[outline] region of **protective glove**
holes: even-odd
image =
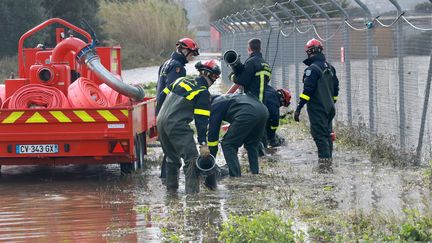
[[[205,157],[206,157],[210,156],[210,152],[209,148],[206,144],[202,144],[199,146],[199,150],[200,156]]]
[[[299,118],[301,109],[299,109],[298,106],[294,114],[294,119],[297,123],[298,122],[301,120]]]

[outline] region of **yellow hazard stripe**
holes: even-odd
[[[35,112],[32,116],[25,121],[25,123],[45,123],[49,122],[38,112]]]
[[[275,130],[279,127],[277,126],[270,126],[271,131],[272,130]]]
[[[300,98],[305,99],[303,100],[309,101],[310,99],[310,97],[302,93],[300,96]]]
[[[183,88],[187,91],[191,91],[192,89],[189,85],[183,82],[182,82],[178,84],[180,85],[179,86]]]
[[[50,111],[51,115],[58,120],[58,121],[63,123],[72,122],[70,118],[66,116],[63,112],[59,111]]]
[[[95,122],[95,119],[88,114],[87,112],[83,111],[73,111],[75,114],[76,115],[84,122]]]
[[[12,112],[6,119],[1,122],[7,124],[13,123],[17,120],[22,116],[24,112]]]
[[[128,117],[128,110],[121,110],[122,113],[127,117]]]
[[[199,109],[194,109],[194,114],[206,116],[210,116],[210,112],[209,110]]]
[[[219,141],[218,140],[216,141],[211,141],[213,142],[210,141],[206,144],[209,146],[218,146]]]
[[[193,100],[195,97],[197,95],[202,91],[206,90],[204,89],[201,89],[194,91],[189,94],[189,95],[185,97],[187,100]]]
[[[97,110],[97,111],[106,121],[110,122],[119,121],[119,119],[108,110]]]

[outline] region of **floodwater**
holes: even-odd
[[[361,210],[365,212],[377,211],[399,216],[404,208],[415,208],[421,210],[431,210],[431,189],[423,185],[421,169],[396,168],[371,162],[366,154],[359,150],[336,148],[334,163],[331,168],[319,168],[317,164],[314,145],[308,134],[301,130],[300,125],[285,125],[280,132],[289,140],[282,148],[267,150],[268,154],[261,161],[260,175],[251,175],[242,150],[243,177],[239,178],[228,178],[221,180],[216,191],[211,191],[202,186],[200,195],[185,195],[184,190],[184,176],[180,177],[180,187],[177,193],[167,194],[164,186],[159,178],[159,167],[157,163],[160,156],[160,147],[150,147],[146,168],[128,176],[121,176],[118,166],[65,166],[61,167],[39,166],[3,166],[0,181],[0,242],[59,242],[63,241],[82,242],[149,242],[172,241],[217,242],[218,228],[230,214],[249,214],[256,211],[273,209],[282,210],[296,204],[307,202],[335,211]],[[224,164],[222,156],[218,156],[218,164]]]
[[[0,242],[170,242],[181,241],[204,242],[216,242],[221,224],[228,219],[230,214],[248,214],[265,210],[280,210],[296,208],[299,204],[309,204],[322,207],[332,212],[348,212],[353,210],[367,212],[376,211],[392,215],[402,215],[405,208],[432,211],[431,203],[431,187],[425,185],[421,168],[398,168],[392,167],[381,161],[371,161],[368,154],[361,150],[336,145],[333,166],[325,168],[318,168],[314,143],[303,126],[296,124],[289,124],[281,127],[279,133],[288,140],[285,146],[275,149],[268,149],[266,157],[260,158],[260,175],[251,175],[248,171],[248,166],[244,151],[240,151],[243,175],[241,178],[226,178],[220,181],[216,191],[210,191],[201,185],[201,193],[194,195],[186,195],[184,191],[184,177],[182,172],[179,191],[168,195],[159,177],[159,161],[161,154],[160,148],[154,145],[149,149],[145,168],[127,176],[121,175],[119,165],[77,166],[61,166],[57,167],[45,166],[3,166],[1,170],[0,183]],[[224,165],[223,156],[219,154],[217,160],[219,165]]]

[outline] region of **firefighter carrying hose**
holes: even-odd
[[[263,135],[268,114],[267,108],[254,96],[250,94],[228,94],[214,98],[211,105],[211,113],[209,125],[208,144],[211,153],[215,158],[218,150],[219,134],[222,121],[230,122],[230,126],[227,132],[224,136],[221,143],[222,150],[229,169],[229,175],[233,177],[241,177],[241,172],[240,165],[237,154],[239,149],[243,144],[247,151],[250,169],[252,174],[259,174],[258,153],[258,145]]]
[[[286,89],[281,88],[281,89],[276,90],[271,86],[267,86],[265,93],[265,101],[264,103],[267,108],[269,112],[269,117],[266,124],[266,132],[263,140],[264,148],[268,143],[272,147],[277,147],[282,145],[285,140],[281,137],[276,134],[276,131],[279,125],[280,116],[280,112],[279,108],[282,106],[288,107],[290,104],[291,96],[290,92]]]
[[[263,59],[261,51],[261,43],[260,39],[255,38],[248,41],[248,49],[249,58],[245,61],[244,65],[239,65],[239,68],[234,68],[233,71],[235,78],[232,78],[236,84],[242,85],[245,93],[250,93],[258,98],[262,102],[264,102],[264,95],[265,89],[271,78],[271,69],[268,63]]]
[[[198,62],[195,66],[199,73],[199,77],[195,78],[184,77],[178,79],[173,83],[165,88],[161,97],[164,101],[157,117],[157,127],[163,151],[166,156],[166,186],[169,191],[174,191],[178,189],[179,174],[179,170],[181,166],[181,158],[184,162],[183,170],[185,174],[185,189],[186,193],[199,193],[199,174],[195,164],[196,159],[200,156],[205,157],[211,155],[207,143],[207,132],[208,120],[210,116],[210,95],[208,89],[219,77],[221,72],[219,67],[214,60],[210,60],[203,63]],[[196,147],[194,137],[194,133],[189,124],[194,119],[198,137],[198,142],[200,146],[199,154]]]
[[[158,113],[163,102],[163,98],[166,96],[161,95],[162,91],[176,80],[181,77],[185,77],[186,73],[185,64],[193,60],[194,57],[199,55],[199,49],[197,43],[193,39],[189,38],[183,38],[176,42],[176,51],[171,54],[171,58],[167,60],[159,67],[158,76],[157,88],[156,93],[157,102],[156,113]],[[161,178],[166,178],[166,157],[164,156],[162,161],[161,170]]]
[[[303,78],[304,88],[302,93],[294,115],[294,120],[299,121],[300,111],[307,102],[307,110],[310,122],[310,126],[311,134],[316,144],[318,151],[319,162],[330,164],[332,160],[333,141],[331,137],[332,127],[332,121],[335,115],[335,104],[338,98],[339,88],[339,81],[337,77],[335,68],[327,62],[325,57],[322,52],[323,48],[321,42],[315,39],[310,39],[305,46],[305,50],[308,56],[303,62],[307,67],[304,72]]]

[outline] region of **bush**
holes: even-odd
[[[107,44],[112,45],[121,45],[123,60],[122,64],[124,68],[132,68],[151,65],[161,62],[166,56],[161,57],[159,53],[169,53],[174,50],[176,41],[185,36],[191,36],[187,29],[188,22],[184,10],[176,4],[171,1],[145,0],[139,0],[122,2],[103,0],[100,4],[99,16],[104,23],[102,27],[109,39]]]
[[[228,221],[222,224],[222,229],[219,235],[219,240],[225,242],[231,242],[235,243],[240,242],[295,242],[295,233],[292,228],[293,223],[291,221],[285,222],[274,213],[266,211],[258,214],[254,214],[250,217],[246,216],[236,216],[230,215]]]

